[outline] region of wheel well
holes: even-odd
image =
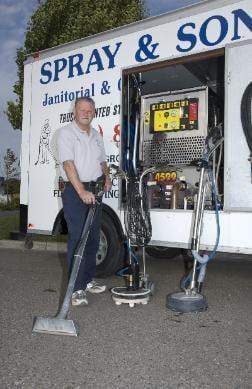
[[[103,203],[102,206],[102,211],[108,215],[113,221],[115,225],[117,230],[119,233],[120,238],[122,241],[126,238],[125,237],[122,227],[121,223],[118,216],[114,210],[106,204]]]
[[[52,235],[65,234],[63,235],[67,234],[68,230],[67,228],[67,224],[64,217],[64,214],[63,207],[59,212],[56,218],[53,226]]]
[[[57,215],[57,216],[54,223],[52,233],[54,235],[63,234],[67,234],[68,230],[66,221],[65,221],[63,208],[62,208]],[[124,240],[125,236],[122,227],[121,223],[118,216],[112,208],[111,208],[106,204],[102,204],[102,211],[108,215],[113,221],[116,227],[119,234],[121,240]]]

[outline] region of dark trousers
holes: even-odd
[[[62,194],[63,207],[64,211],[64,216],[67,223],[68,229],[67,257],[69,273],[70,274],[72,269],[74,258],[74,253],[79,241],[90,206],[85,204],[80,198],[72,185],[67,185],[65,190]],[[92,281],[95,274],[96,262],[96,254],[98,250],[100,237],[101,213],[101,207],[99,206],[92,224],[84,253],[75,284],[74,291],[78,290],[85,289],[88,282]],[[94,186],[85,184],[85,189],[94,192]]]

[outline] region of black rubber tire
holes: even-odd
[[[31,237],[26,237],[24,244],[25,248],[31,250],[33,247],[33,241]]]
[[[173,248],[162,246],[147,246],[146,249],[146,253],[152,257],[161,258],[171,259],[181,254],[181,249],[179,248]]]
[[[102,217],[101,232],[101,236],[100,247],[101,249],[103,239],[103,250],[99,249],[97,255],[96,277],[105,277],[113,275],[123,265],[124,253],[124,246],[114,222],[112,217],[111,217],[105,212],[103,212]]]
[[[208,305],[205,296],[198,294],[194,297],[186,296],[184,292],[174,292],[176,293],[171,293],[166,296],[166,307],[174,311],[182,313],[197,312],[205,311],[208,307]]]

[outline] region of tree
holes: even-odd
[[[7,109],[6,113],[9,121],[14,129],[21,129],[22,123],[23,83],[23,66],[24,60],[27,54],[35,52],[61,44],[65,43],[120,26],[142,19],[146,13],[144,4],[144,0],[54,0],[38,1],[38,8],[31,17],[27,29],[24,47],[17,50],[17,54],[16,61],[18,69],[18,80],[14,85],[13,90],[17,97],[16,102],[10,101],[7,104]]]
[[[9,203],[9,195],[12,194],[16,193],[15,190],[17,189],[17,185],[15,182],[18,175],[18,170],[16,165],[17,157],[16,157],[14,152],[9,148],[8,147],[5,155],[4,158],[4,163],[5,183],[5,190],[7,197],[7,207]]]
[[[8,192],[10,195],[17,194],[19,193],[20,189],[20,179],[16,178],[11,178],[7,180],[5,180],[5,189],[8,184]],[[6,191],[7,193],[7,190]]]

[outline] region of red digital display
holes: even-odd
[[[198,119],[198,103],[196,102],[190,102],[189,105],[189,119],[190,121],[194,121]]]

